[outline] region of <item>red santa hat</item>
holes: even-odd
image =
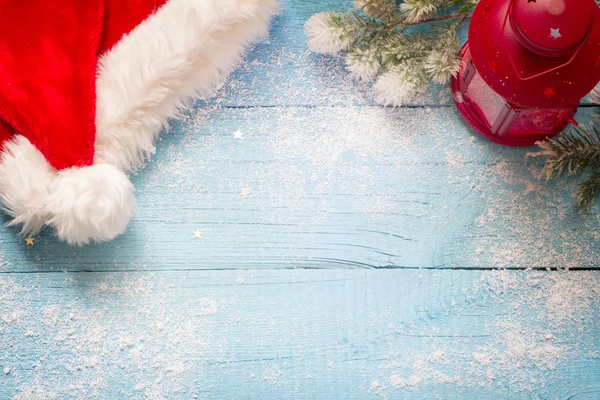
[[[135,210],[133,188],[125,173],[141,166],[154,151],[154,141],[169,118],[175,116],[189,97],[210,95],[232,68],[246,45],[268,33],[269,20],[278,10],[277,0],[32,0],[26,1],[0,0],[0,198],[12,220],[10,225],[21,225],[23,234],[36,234],[45,224],[53,227],[60,238],[71,244],[110,240],[124,231]]]

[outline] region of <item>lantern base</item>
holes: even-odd
[[[471,127],[481,136],[489,140],[502,145],[514,147],[519,147],[534,146],[537,142],[544,141],[555,136],[567,126],[567,121],[554,132],[548,133],[539,133],[535,134],[529,133],[512,133],[509,135],[499,135],[492,132],[488,124],[482,118],[476,107],[470,102],[469,98],[465,97],[461,90],[461,82],[466,69],[462,67],[456,77],[452,77],[451,81],[451,85],[454,101],[459,112],[466,122]],[[469,44],[467,41],[461,50],[460,55],[461,59],[469,58]]]
[[[465,99],[460,91],[460,81],[461,77],[460,74],[455,78],[453,77],[451,83],[454,101],[459,112],[468,125],[476,131],[481,136],[491,141],[501,145],[515,147],[521,147],[534,146],[537,142],[544,141],[556,135],[557,134],[533,135],[529,134],[517,135],[510,135],[510,137],[502,136],[492,133],[490,129],[485,123],[479,115],[476,109]]]

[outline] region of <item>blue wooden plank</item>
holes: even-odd
[[[303,267],[318,268],[390,268],[395,267],[462,268],[589,268],[598,266],[600,232],[596,213],[578,214],[571,196],[576,189],[576,180],[570,179],[547,183],[538,178],[543,160],[525,157],[527,149],[504,148],[479,138],[466,127],[453,109],[322,108],[199,109],[180,122],[162,139],[154,161],[134,179],[140,209],[127,234],[112,243],[72,249],[44,233],[29,247],[4,227],[0,231],[6,271],[90,270],[247,269]],[[246,186],[252,191],[245,199],[240,193]],[[192,232],[198,229],[205,235],[195,240]],[[590,119],[589,110],[582,110],[581,119]],[[244,139],[235,139],[234,132],[242,131]]]
[[[252,271],[10,274],[0,276],[0,399],[118,398],[123,399],[241,399],[362,399],[373,398],[402,399],[594,399],[600,397],[600,304],[600,272],[418,271],[303,270],[299,271]]]

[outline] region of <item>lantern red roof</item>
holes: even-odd
[[[477,70],[488,85],[501,96],[518,106],[530,108],[551,108],[576,106],[581,99],[594,88],[600,79],[600,9],[594,0],[480,0],[473,14],[469,31],[470,50]]]

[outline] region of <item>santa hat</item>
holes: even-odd
[[[247,44],[267,34],[269,22],[278,9],[277,0],[32,0],[24,1],[0,0],[0,198],[12,220],[9,225],[21,225],[23,234],[35,234],[45,225],[52,226],[60,238],[71,244],[110,240],[124,231],[135,210],[133,187],[125,174],[141,166],[154,151],[154,141],[170,117],[174,117],[189,97],[210,95],[232,68]]]

